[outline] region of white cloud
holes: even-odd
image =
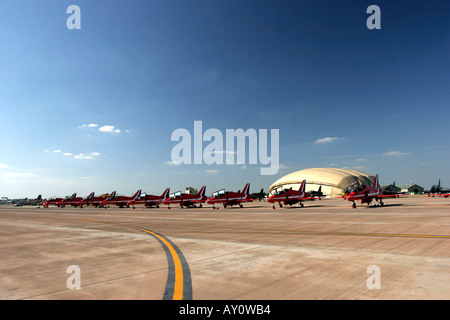
[[[93,159],[93,157],[89,155],[81,154],[77,154],[79,155],[75,155],[74,158],[75,159]]]
[[[101,132],[114,133],[118,133],[122,132],[120,130],[115,128],[115,126],[109,125],[105,125],[99,128],[100,133]]]
[[[9,166],[5,164],[0,164],[0,168],[8,168]]]
[[[291,167],[284,165],[286,164],[280,163],[279,166],[279,170],[291,169],[289,168]]]
[[[211,174],[216,174],[220,171],[216,170],[212,169],[213,170],[205,170],[206,173]]]
[[[387,152],[382,155],[387,156],[393,157],[391,156],[397,157],[401,156],[410,155],[411,153],[402,152],[398,151],[391,151]]]
[[[86,124],[88,125],[84,124],[79,127],[80,128],[85,128],[83,127],[92,128],[98,127],[98,124],[90,123],[92,124]]]
[[[167,165],[178,165],[182,163],[178,163],[171,161],[167,161],[162,164]]]
[[[77,127],[80,128],[98,128],[98,131],[102,132],[111,133],[121,133],[122,131],[114,126],[114,125],[101,125],[93,123],[89,123],[91,124],[84,124],[80,126]],[[131,133],[131,131],[127,129],[123,131],[127,133]]]
[[[74,156],[73,158],[76,159],[95,159],[93,158],[100,155],[100,153],[98,152],[92,152],[92,153],[88,155],[84,154],[79,154]]]
[[[73,159],[95,159],[93,158],[101,155],[101,153],[97,152],[93,152],[89,154],[86,154],[82,153],[74,155],[70,152],[63,152],[59,149],[57,150],[51,151],[54,153],[61,154],[66,157],[71,157],[73,156]],[[45,152],[48,152],[48,150],[45,150]]]
[[[344,138],[332,137],[324,137],[326,138],[321,138],[316,140],[314,143],[317,144],[322,144],[329,143],[339,140],[343,139]]]

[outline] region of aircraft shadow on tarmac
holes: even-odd
[[[384,204],[383,208],[384,207],[391,207],[404,206],[404,204]],[[373,206],[366,206],[368,208],[378,208],[382,206],[375,206],[371,205]],[[360,207],[364,207],[365,206],[360,206]]]
[[[313,208],[320,207],[324,207],[327,205],[305,205],[304,207],[296,206],[283,206],[283,208],[276,207],[278,208],[275,209],[302,209]]]

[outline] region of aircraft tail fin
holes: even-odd
[[[164,200],[167,199],[170,191],[170,188],[167,188],[163,193],[161,196]]]
[[[91,200],[94,196],[95,192],[91,192],[87,198],[87,200]]]
[[[70,198],[70,200],[74,199],[76,197],[77,193],[74,193]]]
[[[206,187],[207,186],[203,186],[200,190],[198,194],[196,194],[200,197],[203,197],[205,195]]]
[[[378,174],[377,174],[374,179],[372,187],[377,188],[378,188]]]
[[[108,200],[113,199],[116,195],[116,191],[113,191],[107,199]]]
[[[305,188],[306,180],[303,180],[298,191],[303,192],[305,192]]]
[[[133,198],[132,196],[133,200],[139,199],[140,195],[141,195],[141,191],[143,190],[139,189],[133,196]]]
[[[244,193],[246,195],[250,194],[249,193],[249,191],[250,183],[247,183],[244,188],[242,193]]]

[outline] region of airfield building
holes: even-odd
[[[269,188],[269,193],[273,195],[276,191],[292,188],[297,191],[303,180],[306,179],[306,184],[305,189],[307,192],[312,190],[317,191],[321,186],[321,191],[325,196],[333,198],[342,194],[342,190],[354,182],[359,181],[367,185],[372,185],[374,180],[374,176],[367,173],[349,169],[327,168],[311,168],[298,171],[285,175],[273,183]]]
[[[410,183],[412,184],[404,185],[400,185],[398,186],[401,192],[413,194],[419,194],[424,193],[424,188],[416,184]]]

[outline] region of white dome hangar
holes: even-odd
[[[367,173],[349,169],[327,168],[311,168],[298,171],[285,175],[273,183],[269,188],[269,193],[273,194],[276,190],[293,188],[294,190],[298,190],[303,180],[306,180],[305,191],[317,191],[321,185],[321,192],[328,197],[333,198],[342,194],[342,190],[354,182],[358,180],[367,185],[372,185],[374,180],[374,176]]]

